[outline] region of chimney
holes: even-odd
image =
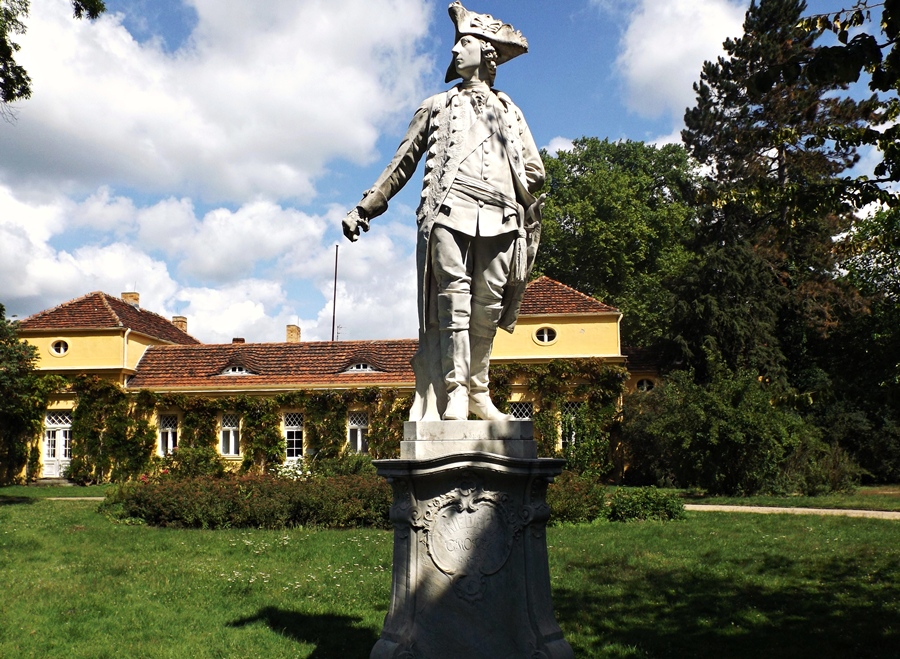
[[[183,316],[172,316],[172,324],[181,331],[187,333],[187,317]]]
[[[135,292],[123,292],[120,297],[127,303],[139,309],[140,297],[139,292]]]
[[[242,338],[238,338],[236,337],[232,339],[232,344],[244,344],[246,339]]]
[[[288,324],[286,327],[286,341],[289,343],[299,343],[301,340],[301,330],[299,326],[294,324]]]

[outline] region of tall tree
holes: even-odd
[[[30,452],[39,433],[49,393],[60,384],[58,378],[41,378],[33,367],[37,356],[36,348],[19,339],[14,322],[6,320],[4,307],[0,303],[0,485],[18,481],[28,461]]]
[[[621,309],[624,313],[622,334],[625,345],[642,346],[651,344],[661,336],[667,324],[671,301],[662,279],[681,267],[685,258],[684,245],[690,233],[693,216],[690,203],[695,187],[695,175],[683,147],[675,145],[659,147],[631,141],[613,142],[591,138],[575,140],[572,150],[544,157],[547,179],[545,188],[549,193],[545,211],[541,246],[536,267],[538,271]]]
[[[8,103],[26,99],[31,96],[31,81],[25,69],[15,61],[15,57],[20,48],[19,44],[14,41],[15,35],[25,34],[26,28],[25,22],[29,14],[30,4],[29,0],[0,0],[0,111],[4,110]],[[86,17],[96,19],[106,8],[103,0],[72,0],[74,16],[79,19]]]
[[[745,18],[743,37],[725,41],[726,56],[705,64],[696,87],[697,105],[687,111],[682,136],[689,151],[707,171],[701,195],[702,210],[693,248],[696,257],[674,288],[679,299],[673,329],[674,358],[695,366],[700,379],[708,372],[708,355],[720,356],[731,369],[750,368],[766,378],[801,387],[806,387],[823,343],[845,314],[860,307],[857,294],[840,279],[832,238],[851,228],[854,216],[844,194],[846,182],[840,175],[859,160],[853,144],[823,138],[823,126],[862,130],[879,110],[876,98],[859,101],[846,97],[844,81],[813,81],[795,62],[798,57],[813,58],[821,31],[800,22],[807,5],[801,0],[763,0],[752,2]]]

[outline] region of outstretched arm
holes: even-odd
[[[432,99],[428,99],[416,112],[401,143],[391,161],[370,189],[365,192],[361,201],[343,220],[344,235],[353,242],[357,240],[361,230],[368,231],[369,220],[382,214],[387,210],[389,200],[400,191],[415,171],[419,161],[426,147],[428,126]]]

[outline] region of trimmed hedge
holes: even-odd
[[[108,494],[102,508],[123,518],[137,520],[156,526],[212,529],[221,528],[264,528],[275,529],[300,526],[332,528],[374,527],[390,528],[389,515],[392,498],[390,487],[384,479],[373,475],[358,475],[323,477],[304,480],[286,480],[264,475],[246,475],[218,478],[205,476],[187,479],[166,478],[144,482],[125,483]]]
[[[676,493],[667,493],[652,487],[628,488],[617,488],[610,501],[608,516],[610,521],[656,520],[663,521],[682,519],[684,515],[684,503]]]

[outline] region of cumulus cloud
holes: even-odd
[[[16,128],[5,132],[0,177],[19,186],[54,184],[78,193],[105,185],[151,193],[186,195],[213,201],[240,202],[259,197],[308,200],[328,162],[339,157],[361,163],[371,158],[380,127],[420,100],[423,75],[431,70],[432,62],[420,53],[419,42],[426,33],[431,13],[423,0],[300,2],[294,0],[248,3],[238,0],[193,0],[199,20],[189,40],[176,53],[165,52],[159,39],[138,43],[123,26],[121,15],[105,15],[95,22],[72,21],[70,0],[34,2],[19,58],[34,80],[34,98],[20,106]]]
[[[574,145],[572,140],[568,138],[560,136],[558,136],[551,139],[547,145],[543,147],[548,153],[550,155],[555,157],[559,151],[571,151]]]
[[[664,3],[653,0],[639,0],[621,40],[621,51],[615,63],[624,79],[626,103],[629,109],[645,117],[658,117],[669,114],[680,123],[685,108],[694,103],[693,83],[699,79],[703,61],[713,60],[722,53],[722,42],[729,37],[738,37],[743,33],[742,24],[748,4],[745,0],[670,0]]]

